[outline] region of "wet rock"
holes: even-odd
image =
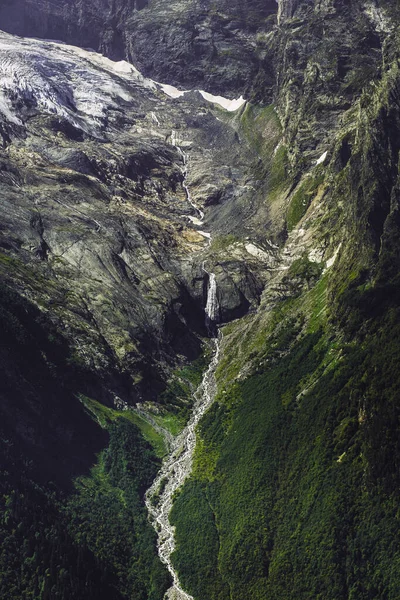
[[[166,3],[161,0],[117,1],[112,3],[77,0],[71,0],[67,3],[57,0],[46,6],[34,0],[17,0],[13,3],[5,2],[0,8],[0,19],[4,30],[20,35],[59,40],[100,51],[112,59],[117,60],[128,58],[146,74],[157,80],[189,87],[199,87],[222,92],[226,95],[244,90],[249,87],[259,68],[259,38],[274,27],[278,5],[274,1],[245,0],[246,2],[220,0],[210,6],[208,2],[195,2],[191,0],[176,0]]]
[[[237,212],[235,219],[246,222],[249,173],[255,152],[238,138],[235,121],[218,117],[220,113],[197,92],[174,100],[126,64],[116,64],[96,54],[55,43],[23,40],[0,34],[0,70],[7,83],[8,60],[12,60],[14,76],[12,97],[5,90],[0,110],[8,135],[8,145],[0,151],[0,199],[2,214],[0,271],[3,278],[50,314],[74,347],[77,360],[114,386],[118,372],[124,387],[124,400],[130,403],[157,398],[171,369],[184,358],[191,361],[200,353],[200,336],[207,335],[204,312],[206,275],[202,267],[209,245],[208,219],[214,215],[229,222],[230,206]],[[222,319],[244,313],[257,296],[249,283],[250,270],[237,263],[225,264],[220,274]],[[206,213],[201,226],[193,202]],[[231,200],[233,194],[240,203],[240,211]],[[188,189],[193,197],[192,204],[188,201]]]

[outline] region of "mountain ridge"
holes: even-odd
[[[74,586],[68,587],[51,571],[51,587],[45,586],[48,548],[58,544],[57,537],[44,533],[35,553],[36,583],[32,568],[31,531],[13,499],[10,526],[26,531],[27,549],[18,559],[26,567],[26,580],[15,583],[15,599],[33,589],[39,598],[82,597],[82,570],[68,559],[72,548],[84,548],[84,563],[102,571],[117,597],[161,598],[170,581],[156,558],[155,537],[146,524],[143,495],[166,448],[143,414],[178,431],[190,411],[191,395],[207,360],[204,315],[209,272],[214,273],[224,332],[216,401],[199,424],[193,474],[177,497],[171,516],[176,528],[176,550],[172,557],[181,581],[194,598],[385,598],[395,600],[399,587],[397,537],[399,412],[397,375],[399,143],[399,12],[395,2],[280,1],[278,5],[193,2],[101,4],[93,46],[112,58],[136,60],[146,74],[183,88],[199,88],[231,97],[245,92],[248,102],[230,114],[193,91],[173,100],[124,63],[114,63],[96,54],[51,42],[2,36],[3,52],[16,74],[9,80],[4,66],[1,108],[1,196],[3,207],[1,273],[8,287],[2,300],[3,324],[22,347],[35,338],[42,361],[35,374],[22,360],[21,407],[13,423],[13,393],[3,395],[2,410],[8,412],[3,444],[23,438],[26,449],[19,458],[11,451],[5,479],[6,497],[19,498],[21,483],[9,478],[10,464],[28,485],[27,498],[34,498],[39,484],[44,501],[70,516],[69,536],[61,552]],[[102,426],[83,453],[81,466],[73,457],[73,444],[64,446],[65,465],[77,465],[56,492],[37,479],[45,449],[28,465],[38,435],[63,415],[64,406],[49,415],[40,377],[40,372],[64,373],[65,402],[74,406],[77,422],[94,431],[90,417]],[[91,5],[67,4],[40,22],[41,7],[26,1],[26,11],[37,10],[31,35],[45,36],[60,29],[68,42],[92,26]],[[0,14],[17,33],[28,33],[3,1]],[[138,535],[115,550],[125,520]],[[5,350],[1,363],[12,388],[17,377]],[[206,216],[198,225],[184,185]],[[1,563],[5,590],[16,580],[7,563]],[[59,493],[75,479],[75,492]],[[56,362],[50,358],[56,347],[63,349]],[[72,432],[60,423],[64,442]],[[91,598],[99,592],[90,579]],[[176,145],[190,158],[186,165]],[[29,75],[20,79],[21,64]],[[119,561],[125,553],[133,562]],[[58,515],[53,522],[66,527]]]

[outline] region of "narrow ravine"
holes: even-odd
[[[207,272],[203,263],[202,268],[208,276],[208,286],[205,310],[205,322],[214,346],[214,351],[208,368],[204,375],[201,383],[194,395],[195,400],[191,416],[184,430],[172,441],[169,454],[165,459],[157,477],[146,493],[145,500],[151,522],[158,535],[158,552],[161,560],[167,567],[173,579],[173,585],[165,594],[165,600],[193,600],[193,598],[182,589],[178,576],[171,562],[171,555],[175,547],[174,528],[169,521],[169,515],[172,507],[174,494],[190,474],[192,469],[192,462],[196,441],[196,427],[202,417],[213,401],[216,393],[216,385],[215,372],[219,360],[221,332],[217,332],[216,324],[218,320],[219,307],[216,291],[216,283],[215,274]],[[186,155],[178,145],[174,131],[171,138],[173,144],[178,150],[182,157],[183,165],[182,173],[183,179],[182,185],[186,193],[188,201],[197,213],[199,217],[191,217],[192,222],[199,226],[203,224],[204,214],[193,202],[187,183],[187,168],[188,160]],[[200,231],[207,238],[211,241],[211,235]]]
[[[190,473],[192,468],[192,460],[196,442],[196,436],[195,429],[200,420],[213,401],[216,391],[215,370],[218,364],[220,348],[219,338],[213,338],[215,349],[212,359],[200,385],[195,394],[195,403],[191,417],[185,428],[174,440],[171,452],[165,460],[157,477],[146,494],[146,505],[150,515],[150,519],[158,535],[158,552],[161,560],[167,567],[173,579],[173,584],[164,597],[169,600],[193,600],[191,596],[183,591],[177,574],[171,562],[171,555],[175,548],[174,535],[174,528],[169,521],[169,516],[172,506],[174,494],[183,483]]]

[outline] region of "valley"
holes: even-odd
[[[105,2],[6,0],[0,4],[0,377],[0,473],[0,597],[12,600],[243,600],[398,600],[400,587],[400,550],[398,533],[400,432],[399,376],[400,14],[396,1],[295,0],[230,2],[194,0]]]

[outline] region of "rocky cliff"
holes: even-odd
[[[229,117],[218,117],[218,105],[205,101],[197,91],[180,98],[172,98],[150,80],[146,80],[126,62],[114,63],[94,53],[52,43],[29,42],[2,35],[1,64],[5,86],[2,93],[3,179],[2,196],[5,215],[2,228],[3,272],[37,304],[52,306],[52,315],[76,349],[76,360],[102,375],[116,368],[131,381],[131,398],[154,397],[162,372],[178,353],[192,359],[200,353],[199,335],[204,335],[204,307],[208,273],[201,268],[203,260],[214,260],[213,247],[209,248],[208,236],[215,228],[222,238],[234,230],[245,236],[246,222],[257,210],[256,198],[251,209],[247,198],[256,196],[259,184],[249,171],[256,154],[242,141]],[[221,308],[224,318],[239,314],[258,299],[262,280],[244,264],[245,248],[236,253],[236,276],[221,264],[221,295]],[[207,215],[200,227],[197,212],[188,200],[184,182],[186,170],[193,200]]]
[[[17,34],[59,40],[100,51],[114,60],[128,59],[144,73],[158,80],[174,84],[179,83],[187,88],[200,87],[227,95],[240,92],[250,87],[257,73],[265,33],[272,29],[276,20],[277,6],[275,1],[248,0],[244,2],[217,2],[190,0],[166,2],[158,0],[105,1],[101,2],[74,0],[63,2],[59,0],[43,4],[32,0],[4,1],[0,5],[0,21],[4,30]],[[273,83],[269,76],[269,86]]]
[[[177,498],[172,514],[178,544],[173,559],[183,584],[196,599],[255,598],[397,598],[399,585],[397,532],[399,429],[398,388],[398,227],[400,123],[399,10],[396,2],[293,1],[240,3],[179,1],[38,3],[31,1],[0,4],[1,27],[14,34],[61,40],[79,46],[0,35],[0,158],[2,325],[6,342],[0,362],[7,390],[1,395],[5,452],[4,525],[8,554],[25,569],[21,576],[3,559],[4,591],[12,588],[15,599],[34,591],[41,598],[81,598],[86,573],[89,598],[161,598],[170,580],[155,556],[155,539],[146,521],[143,498],[165,451],[165,440],[180,429],[191,407],[191,395],[207,357],[205,310],[210,271],[215,275],[218,315],[224,333],[216,402],[201,421],[192,477]],[[41,541],[33,546],[27,507],[31,501],[50,507],[45,523],[40,510],[33,520]],[[249,101],[227,110],[225,100],[201,95],[200,88],[229,97],[245,93]],[[12,531],[19,526],[22,552],[13,548]],[[153,80],[191,90],[184,95]],[[69,576],[55,571],[56,559]],[[62,529],[70,536],[59,543]],[[96,582],[103,572],[102,592]]]

